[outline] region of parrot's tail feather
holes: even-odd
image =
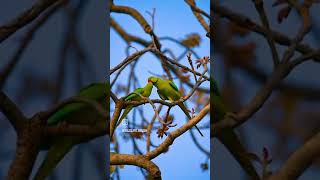
[[[117,128],[125,117],[126,119],[126,117],[131,110],[132,110],[133,106],[128,106],[125,110],[122,115],[118,121],[116,125]]]
[[[54,169],[57,165],[63,158],[72,148],[73,144],[72,140],[68,139],[64,139],[56,142],[56,143],[52,145],[47,154],[45,158],[37,172],[35,176],[34,175],[34,180],[45,180],[47,176],[49,176]]]
[[[231,130],[226,130],[226,132],[222,132],[224,133],[218,135],[217,137],[220,141],[228,150],[238,162],[250,177],[251,179],[255,180],[259,180],[260,178],[253,165],[251,161],[246,154],[247,154],[245,149],[238,138],[236,134]]]
[[[186,107],[183,103],[179,103],[178,105],[184,113],[188,118],[190,121],[191,117]],[[204,136],[198,127],[196,125],[194,126],[202,137]]]

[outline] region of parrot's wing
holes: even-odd
[[[79,110],[85,107],[85,104],[83,103],[73,103],[66,105],[60,109],[56,112],[48,119],[47,123],[50,125],[56,124],[57,123],[69,114],[70,114]]]
[[[107,91],[107,84],[101,83],[93,83],[79,90],[78,96],[85,97],[92,99],[93,99],[97,100],[103,98],[101,97],[106,97]]]
[[[159,96],[162,100],[169,100],[169,98],[165,96],[160,92],[159,91],[158,89],[157,92]]]
[[[125,101],[128,101],[134,99],[132,98],[139,96],[136,94],[142,94],[144,90],[143,88],[139,88],[137,89],[133,92],[129,94],[125,97]]]
[[[144,92],[144,88],[138,88],[133,92],[136,93],[142,94]]]
[[[179,91],[178,87],[171,81],[169,79],[169,85],[174,89],[177,91]]]
[[[94,83],[83,88],[79,91],[78,96],[89,98],[89,99],[98,101],[101,99],[102,99],[107,96],[107,85],[103,83]],[[49,125],[56,124],[67,116],[77,111],[79,111],[86,107],[87,105],[84,103],[73,103],[65,105],[61,108],[50,117],[47,122]]]
[[[125,97],[125,101],[128,101],[132,99],[138,95],[134,93],[131,93],[129,94]]]

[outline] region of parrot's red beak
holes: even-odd
[[[148,83],[152,83],[152,81],[148,79]]]

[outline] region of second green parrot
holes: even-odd
[[[233,156],[241,165],[250,177],[250,178],[254,180],[258,180],[260,179],[251,161],[247,156],[246,154],[247,154],[245,149],[241,143],[236,133],[231,129],[224,129],[223,131],[216,136],[219,140],[228,150]],[[210,113],[211,113],[210,118],[211,116],[211,122],[214,123],[224,119],[224,118],[227,114],[228,110],[226,106],[225,106],[223,102],[215,80],[211,77],[210,82],[210,91],[210,95],[212,106]]]
[[[153,88],[153,84],[152,83],[148,81],[148,82],[145,87],[141,88],[138,88],[131,93],[124,97],[124,101],[141,101],[142,99],[141,95],[142,96],[145,97],[149,97],[151,93]],[[135,106],[131,105],[128,105],[125,109],[121,116],[115,125],[115,127],[110,127],[111,129],[110,134],[111,132],[111,138],[113,134],[116,127],[120,125],[120,124],[123,120],[128,114],[132,109]]]
[[[181,93],[178,88],[173,82],[169,80],[165,80],[157,77],[152,76],[148,78],[148,81],[152,82],[153,84],[157,89],[158,94],[161,99],[164,100],[169,100],[172,102],[180,100],[182,96]],[[191,117],[186,107],[183,102],[182,102],[178,104],[178,105],[188,118],[189,119],[191,119]],[[198,131],[201,136],[203,136],[203,135],[197,126],[195,124],[195,127]]]
[[[74,145],[85,142],[93,138],[94,137],[74,136],[60,136],[56,137],[52,137],[49,142],[46,143],[41,146],[41,150],[48,150],[47,154],[39,169],[34,177],[34,180],[44,180],[48,176],[67,153],[71,150]],[[92,125],[93,126],[106,127],[107,120],[95,109],[91,106],[85,103],[79,103],[74,103],[68,104],[64,106],[52,115],[47,121],[47,125],[55,125],[63,121],[72,124]],[[107,83],[94,83],[80,90],[78,96],[87,98],[95,101],[99,103],[105,110],[107,107]]]

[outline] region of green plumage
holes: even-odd
[[[124,99],[126,101],[139,101],[143,99],[140,97],[142,96],[145,97],[149,97],[152,91],[153,86],[151,82],[148,82],[146,86],[143,88],[139,88],[135,90],[131,93],[127,95]],[[116,127],[119,126],[122,121],[128,114],[132,109],[133,107],[133,105],[130,105],[126,107],[123,113],[117,122]],[[141,94],[142,95],[140,96],[139,94]]]
[[[260,179],[251,161],[246,155],[246,151],[235,132],[231,129],[224,129],[222,132],[217,135],[217,137],[219,140],[228,150],[233,156],[241,165],[250,177],[252,179],[256,180]],[[212,107],[210,112],[211,114],[211,123],[215,123],[223,119],[226,115],[228,111],[227,107],[224,104],[221,97],[220,93],[218,89],[217,84],[213,78],[211,78],[211,92],[210,97],[212,101]]]
[[[169,80],[165,80],[157,77],[152,76],[148,78],[148,81],[151,81],[156,88],[159,96],[162,100],[169,100],[172,102],[180,100],[182,96],[178,88],[173,82]],[[185,105],[182,102],[178,104],[178,105],[184,113],[188,118],[189,119],[191,119],[191,117]],[[203,135],[197,126],[195,124],[195,127],[198,131],[201,136],[203,136]]]
[[[81,136],[61,136],[53,138],[46,144],[41,147],[44,150],[48,150],[47,154],[36,174],[33,180],[44,180],[54,169],[67,153],[71,150],[74,145],[90,140],[92,138]],[[62,108],[53,114],[47,121],[48,125],[54,125],[60,122],[65,121],[71,124],[83,124],[97,126],[106,126],[106,119],[101,116],[94,108],[84,103],[72,103],[66,105]],[[77,96],[85,97],[96,101],[106,108],[107,104],[107,83],[94,83],[80,90]]]

